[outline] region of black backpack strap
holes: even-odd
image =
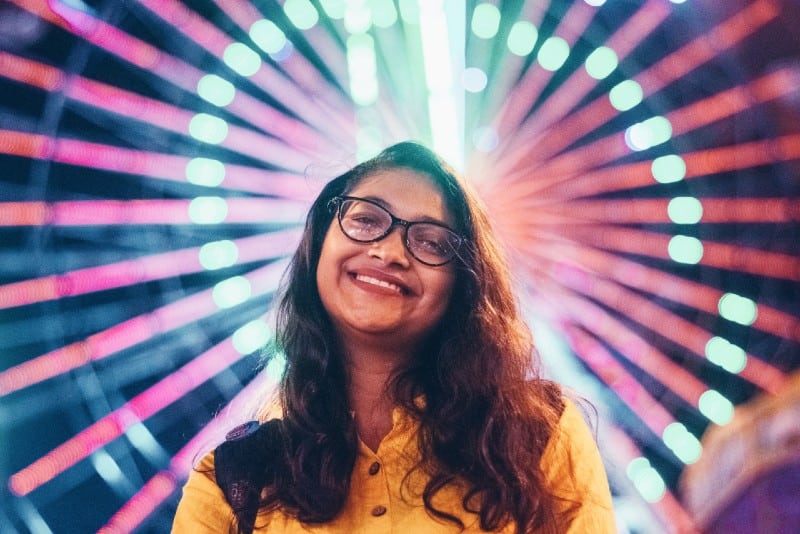
[[[253,531],[262,491],[267,484],[274,480],[276,472],[276,459],[282,458],[282,444],[280,420],[274,419],[260,425],[257,421],[251,421],[235,428],[227,434],[226,441],[215,449],[215,474],[217,482],[237,518],[240,533],[249,533]]]

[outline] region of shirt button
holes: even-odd
[[[371,514],[376,517],[384,515],[387,511],[387,507],[380,505],[378,505],[372,509]]]
[[[367,472],[371,475],[375,475],[379,472],[380,468],[380,464],[376,461],[371,464]]]

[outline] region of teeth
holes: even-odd
[[[356,279],[363,282],[368,283],[382,287],[391,289],[399,293],[403,290],[398,286],[394,284],[381,280],[367,276],[363,275],[356,275]]]

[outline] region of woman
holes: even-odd
[[[368,532],[615,532],[607,481],[593,439],[572,402],[564,399],[558,387],[535,374],[531,336],[518,311],[507,271],[491,235],[486,217],[446,164],[421,145],[408,142],[393,146],[330,182],[312,205],[301,242],[292,262],[279,310],[278,339],[288,361],[279,394],[281,417],[240,427],[190,475],[175,518],[173,532]]]

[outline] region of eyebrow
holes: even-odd
[[[387,201],[379,197],[373,196],[366,196],[362,197],[358,197],[378,204],[394,215],[393,210],[393,206]],[[413,220],[409,220],[409,222],[428,222],[440,225],[452,230],[452,227],[444,221],[425,215],[423,215]]]

